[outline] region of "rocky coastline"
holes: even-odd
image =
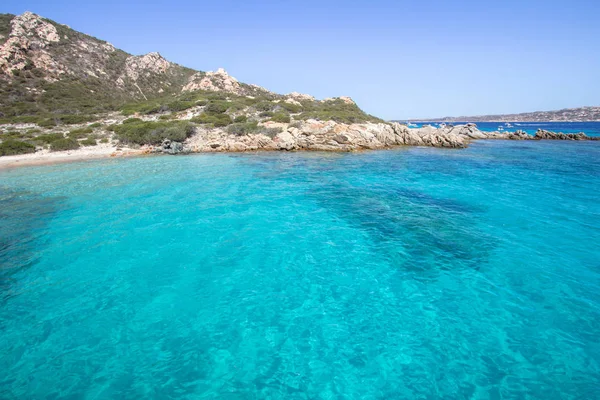
[[[301,123],[285,124],[268,122],[264,124],[265,131],[280,131],[275,134],[258,133],[239,136],[228,133],[225,129],[211,129],[197,128],[197,132],[183,143],[166,140],[159,146],[149,147],[149,151],[170,154],[204,153],[211,152],[281,151],[332,151],[343,152],[384,149],[402,146],[419,146],[456,149],[465,148],[474,140],[570,140],[574,141],[593,140],[600,140],[600,137],[591,137],[582,133],[572,134],[558,133],[539,129],[534,136],[523,131],[509,132],[483,132],[474,124],[439,127],[426,126],[421,128],[411,128],[398,123],[378,123],[344,124],[331,121],[324,122],[313,120],[309,120]]]

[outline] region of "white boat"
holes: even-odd
[[[408,122],[407,125],[409,128],[417,128],[418,126],[419,125],[415,124]]]
[[[503,126],[499,126],[498,129],[498,131],[504,131],[504,127]]]
[[[509,123],[507,123],[509,122],[505,123],[505,126],[509,128],[510,128],[514,127]]]

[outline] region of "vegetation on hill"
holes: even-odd
[[[35,146],[29,143],[16,140],[12,139],[8,139],[0,143],[0,156],[16,155],[21,154],[33,153],[35,150]]]
[[[346,99],[312,100],[308,98],[295,100],[291,97],[275,94],[257,86],[240,83],[220,69],[217,73],[200,72],[168,62],[157,53],[136,57],[115,48],[106,42],[73,30],[68,27],[29,13],[17,17],[10,14],[0,14],[0,46],[5,43],[11,31],[11,23],[33,30],[24,44],[14,42],[3,54],[4,69],[0,69],[0,143],[3,155],[19,152],[32,152],[38,146],[56,151],[69,150],[117,139],[122,143],[133,145],[158,145],[165,139],[183,141],[195,132],[195,127],[223,129],[234,135],[261,134],[273,137],[283,129],[278,125],[264,123],[289,124],[307,119],[330,120],[344,123],[377,122],[381,120],[365,113],[354,103]],[[206,85],[207,76],[219,91],[188,90]],[[22,125],[3,128],[4,124],[35,124],[34,128]],[[57,31],[51,39],[43,39],[48,31]],[[25,64],[11,59],[24,56]],[[39,65],[40,55],[46,64]],[[190,82],[196,85],[188,87]]]

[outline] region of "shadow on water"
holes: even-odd
[[[14,274],[33,265],[38,262],[41,249],[44,245],[43,239],[46,227],[51,218],[61,209],[62,198],[54,197],[46,197],[27,191],[8,189],[0,186],[0,301],[7,299],[10,295]]]
[[[368,188],[359,188],[346,184],[322,185],[314,189],[310,195],[321,205],[354,226],[368,233],[372,240],[377,251],[384,251],[392,264],[411,272],[425,272],[462,267],[477,269],[486,261],[493,244],[490,238],[476,228],[474,219],[480,210],[467,204],[448,199],[434,197],[419,191],[401,188],[378,189]]]
[[[403,162],[415,163],[420,174],[441,174],[454,176],[464,173],[465,163],[478,163],[460,155],[450,158],[434,153],[421,160],[421,155],[398,158],[395,153],[359,155],[334,155],[321,158],[310,155],[280,155],[241,160],[258,167],[255,177],[271,180],[278,179],[285,183],[294,178],[308,197],[340,219],[368,234],[372,241],[375,251],[387,257],[392,265],[425,278],[441,270],[461,268],[479,269],[487,260],[495,242],[477,226],[477,217],[485,211],[481,206],[441,196],[433,196],[424,191],[403,187],[401,183],[407,173]],[[365,170],[368,176],[379,177],[398,176],[398,179],[384,179],[375,183],[365,183]],[[433,162],[439,157],[443,164]]]

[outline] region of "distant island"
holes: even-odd
[[[410,119],[409,121],[453,122],[546,122],[585,122],[600,121],[600,106],[588,106],[586,107],[572,108],[550,111],[541,111],[513,114],[488,115],[472,116],[447,117],[428,119]]]

